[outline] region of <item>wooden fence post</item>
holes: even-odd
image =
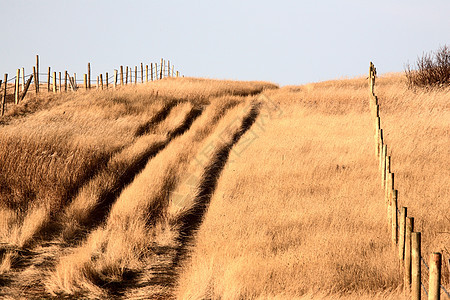
[[[88,88],[88,83],[87,74],[84,74],[84,87],[86,91]]]
[[[65,74],[64,83],[66,93],[68,89],[68,83],[67,85],[68,81],[68,76],[69,78],[67,70],[65,70]]]
[[[178,79],[179,75],[179,71],[176,71],[176,76]]]
[[[387,178],[386,169],[386,164],[387,150],[387,146],[388,145],[384,144],[382,149],[381,168],[381,187],[384,188],[386,187]]]
[[[57,84],[56,72],[53,72],[53,84],[52,89],[53,87],[53,93],[56,93],[57,91],[56,83]]]
[[[77,84],[76,73],[74,73],[72,80],[73,80],[74,90],[77,91]]]
[[[413,300],[421,300],[421,232],[413,232],[411,235],[411,264],[412,264],[411,269],[412,276],[411,281],[411,295]]]
[[[155,63],[155,77],[157,81],[159,78],[158,65],[159,64]]]
[[[105,79],[106,89],[108,89],[109,85],[109,80],[108,75],[109,75],[107,71],[105,75],[106,78]]]
[[[441,253],[435,252],[430,255],[429,278],[429,300],[440,300],[440,295],[441,273]]]
[[[6,109],[6,105],[7,89],[7,84],[8,74],[5,73],[4,76],[4,87],[2,103],[1,111],[2,117],[4,114]]]
[[[160,79],[164,78],[163,77],[164,63],[163,58],[161,58],[160,69]]]
[[[170,62],[168,59],[167,63],[168,67],[167,68],[168,72],[167,77],[170,77]]]
[[[35,89],[36,94],[38,94],[39,89],[38,85],[37,74],[36,70],[36,66],[33,66],[33,74]]]
[[[143,73],[144,75],[143,63],[141,63],[141,83],[145,82],[144,81],[144,80],[143,77],[144,79]]]
[[[22,95],[20,100],[22,101],[25,97],[29,88],[30,85],[33,78],[33,75],[30,75],[29,79],[27,81]]]
[[[87,78],[88,86],[87,84],[88,89],[91,89],[91,71],[90,62],[88,62],[88,67],[87,65],[88,70],[87,74]]]
[[[148,70],[148,65],[146,65],[146,82],[150,81],[149,80],[149,76],[147,75],[149,75]]]
[[[21,87],[21,91],[24,92],[25,88],[25,70],[22,66],[21,71],[22,82]]]
[[[406,291],[410,291],[411,279],[411,234],[414,230],[414,218],[412,217],[407,217],[406,220],[405,244],[405,254],[404,267],[405,265],[404,272],[404,287]]]
[[[391,224],[392,242],[394,246],[396,245],[398,241],[397,232],[398,221],[397,216],[398,195],[398,191],[397,190],[393,190],[392,202],[391,211]]]
[[[127,65],[126,67],[125,82],[126,86],[128,83],[128,69],[129,69]]]
[[[151,63],[150,66],[151,80],[152,82],[153,80],[153,63]]]
[[[103,90],[103,78],[102,74],[99,75],[100,83],[101,90]]]
[[[136,65],[135,67],[135,81],[134,82],[136,86],[138,79],[138,69]]]
[[[15,84],[15,94],[14,92],[15,98],[15,104],[17,105],[19,102],[19,91],[20,75],[20,69],[17,69]]]
[[[123,68],[123,67],[124,66],[120,66],[120,74],[121,86],[125,85],[124,84]]]
[[[48,91],[49,93],[51,89],[50,88],[51,74],[50,76],[51,72],[51,67],[48,67],[48,74],[47,78],[48,76],[47,80],[48,78],[47,83]]]
[[[118,70],[115,69],[114,71],[114,75],[113,88],[116,89],[117,85]]]
[[[61,72],[59,72],[59,92],[62,92],[62,79]]]
[[[39,55],[36,55],[36,74],[35,79],[36,89],[36,93],[39,93]]]
[[[407,209],[406,207],[402,207],[401,209],[399,227],[399,258],[402,262],[404,260],[405,254],[404,256],[405,250],[405,241],[406,225]]]

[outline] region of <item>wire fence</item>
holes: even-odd
[[[131,67],[127,66],[121,66],[110,73],[99,74],[96,78],[91,77],[91,70],[89,62],[87,73],[83,74],[82,78],[77,78],[77,74],[70,75],[68,71],[60,72],[53,71],[49,67],[47,72],[39,72],[39,57],[37,54],[36,59],[36,64],[33,68],[33,73],[25,74],[25,68],[17,69],[16,75],[8,78],[8,74],[5,74],[3,80],[0,79],[0,111],[2,116],[4,115],[7,107],[7,103],[19,104],[29,92],[29,90],[32,80],[34,84],[34,95],[44,91],[56,93],[71,91],[75,91],[80,88],[91,89],[93,85],[96,90],[105,89],[116,88],[123,85],[145,83],[171,77],[181,77],[180,72],[174,68],[174,65],[163,59],[159,62],[147,64],[142,63],[138,66]]]
[[[394,187],[394,175],[391,171],[391,157],[388,155],[387,146],[383,139],[383,130],[381,127],[380,112],[380,108],[377,97],[374,93],[374,89],[376,77],[376,69],[371,61],[369,72],[369,101],[371,114],[375,125],[375,151],[379,164],[381,176],[382,187],[385,192],[385,202],[387,206],[389,225],[392,235],[392,242],[398,252],[400,261],[403,266],[404,282],[404,287],[407,294],[410,294],[412,299],[421,299],[422,292],[430,299],[440,299],[441,293],[450,299],[450,294],[441,282],[442,274],[441,269],[443,260],[441,253],[435,252],[430,255],[430,264],[427,263],[421,252],[421,233],[414,231],[414,218],[407,216],[407,207],[399,208],[397,196],[397,191]],[[424,265],[426,271],[422,272],[422,265]],[[425,276],[421,275],[425,272]]]

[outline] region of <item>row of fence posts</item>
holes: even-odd
[[[33,68],[33,73],[25,76],[25,68],[17,69],[16,76],[8,80],[8,74],[4,74],[4,79],[0,81],[0,102],[1,106],[0,111],[2,116],[4,115],[7,103],[8,89],[13,89],[14,100],[14,104],[19,104],[26,96],[32,81],[34,78],[35,94],[40,93],[40,84],[47,84],[47,92],[51,92],[55,93],[69,90],[76,91],[78,86],[75,72],[71,77],[67,71],[65,71],[63,77],[61,72],[58,72],[58,77],[56,72],[51,73],[51,67],[48,67],[48,73],[39,73],[39,56],[36,54],[36,64]],[[168,77],[180,77],[180,72],[175,70],[174,66],[168,61],[161,58],[160,64],[156,63],[151,63],[148,65],[140,64],[140,71],[136,65],[134,68],[134,84],[147,82],[162,79]],[[133,84],[133,68],[126,66],[120,66],[120,68],[114,70],[114,75],[110,77],[107,71],[104,78],[102,73],[97,78],[97,82],[96,89],[108,89],[110,85],[110,79],[114,89],[119,85]],[[83,81],[83,85],[86,90],[91,89],[91,66],[89,62],[87,68],[87,72],[84,76]],[[40,83],[40,75],[47,75],[47,81]],[[14,81],[13,86],[8,87],[8,82]]]
[[[402,207],[399,211],[398,193],[394,185],[394,175],[391,171],[392,160],[390,155],[388,155],[388,148],[383,138],[383,129],[381,128],[380,109],[378,99],[374,92],[376,76],[376,69],[372,62],[370,62],[369,77],[369,88],[370,108],[375,127],[375,153],[378,160],[381,177],[381,185],[384,190],[387,209],[388,224],[392,235],[392,242],[394,249],[398,249],[398,256],[404,276],[404,287],[406,295],[411,295],[411,299],[421,299],[422,293],[422,289],[429,299],[435,300],[440,299],[441,291],[450,298],[450,296],[446,289],[441,284],[441,275],[442,257],[441,253],[437,252],[432,253],[429,258],[429,266],[421,255],[421,233],[416,231],[414,227],[414,217],[407,217],[407,207]],[[428,291],[422,281],[422,261],[429,273]]]

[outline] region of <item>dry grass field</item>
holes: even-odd
[[[373,124],[369,112],[367,80],[363,78],[340,80],[280,88],[267,82],[243,82],[177,78],[105,91],[87,91],[32,97],[9,110],[0,122],[0,298],[179,299],[402,299],[401,276],[396,253],[391,245],[377,160],[374,154]],[[379,77],[375,90],[380,100],[382,124],[392,159],[400,205],[409,207],[409,215],[416,217],[416,229],[423,234],[423,254],[441,250],[447,260],[450,256],[449,148],[450,89],[431,91],[409,91],[402,76],[396,74]],[[449,287],[449,272],[444,270],[443,283]]]

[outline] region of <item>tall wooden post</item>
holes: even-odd
[[[179,75],[179,71],[176,71],[176,76],[178,79]]]
[[[33,66],[33,74],[35,89],[36,94],[38,94],[39,90],[38,81],[37,77],[36,66]]]
[[[102,74],[99,75],[100,83],[101,90],[103,90],[103,78]]]
[[[62,92],[62,79],[61,72],[59,72],[59,92]]]
[[[429,278],[429,300],[440,300],[440,295],[441,273],[441,253],[435,252],[430,255]]]
[[[19,102],[19,91],[20,75],[20,69],[17,69],[15,85],[15,94],[14,92],[15,98],[15,104],[17,105]]]
[[[406,207],[402,207],[401,209],[399,225],[399,248],[398,246],[399,252],[399,258],[402,262],[404,260],[405,246],[405,239],[406,225],[407,209]]]
[[[5,73],[4,76],[4,87],[2,103],[1,112],[2,116],[4,115],[6,108],[7,91],[7,84],[8,74]]]
[[[118,70],[115,69],[114,72],[114,77],[113,88],[116,89],[117,85]]]
[[[413,232],[411,235],[411,271],[412,275],[411,282],[411,295],[413,300],[421,300],[421,232]]]
[[[48,76],[47,80],[48,78],[47,82],[48,92],[50,92],[51,88],[50,90],[51,78],[51,74],[50,76],[51,72],[51,67],[48,67]]]
[[[407,217],[406,220],[405,244],[405,250],[404,271],[404,286],[405,290],[410,291],[411,279],[411,234],[414,230],[414,218],[412,217]]]
[[[39,55],[36,55],[36,75],[34,79],[35,80],[36,88],[36,93],[39,93]]]
[[[109,75],[107,71],[105,75],[106,78],[105,79],[106,89],[108,89],[109,85]]]
[[[147,75],[149,75],[148,70],[148,65],[146,65],[146,82],[150,81],[149,80],[149,76]]]
[[[151,77],[151,81],[153,81],[153,63],[151,63],[150,68]]]
[[[144,79],[143,75],[144,71],[143,67],[143,63],[141,63],[141,82],[142,84],[144,82],[143,77]]]
[[[53,93],[56,93],[57,91],[57,85],[56,85],[57,83],[56,72],[53,72],[53,87],[52,85],[53,89]]]
[[[128,83],[128,69],[129,69],[127,65],[126,67],[125,82],[126,86]]]
[[[136,86],[138,79],[138,69],[136,65],[135,67],[135,81],[134,82]]]
[[[391,231],[392,237],[391,235],[393,245],[395,246],[396,245],[398,241],[397,232],[398,221],[397,216],[398,196],[398,192],[397,190],[393,190],[392,202],[391,211]]]
[[[125,85],[124,84],[124,77],[123,70],[123,66],[120,66],[120,76],[121,86]]]
[[[88,83],[87,74],[84,74],[84,87],[86,91],[88,88]]]
[[[89,62],[87,67],[88,69],[87,75],[88,89],[91,89],[91,71],[90,62]]]
[[[64,81],[65,91],[68,91],[68,78],[69,76],[67,70],[65,72],[65,77]]]
[[[164,62],[163,58],[161,58],[160,69],[160,79],[164,78],[163,77],[164,66]]]
[[[168,59],[167,63],[168,67],[167,68],[168,74],[167,72],[167,77],[170,77],[170,62]]]
[[[74,73],[73,78],[73,83],[75,92],[77,89],[77,84],[76,73]]]
[[[30,75],[29,79],[27,81],[23,92],[21,98],[20,96],[20,101],[22,101],[25,97],[29,88],[30,85],[33,78],[33,75]]]

